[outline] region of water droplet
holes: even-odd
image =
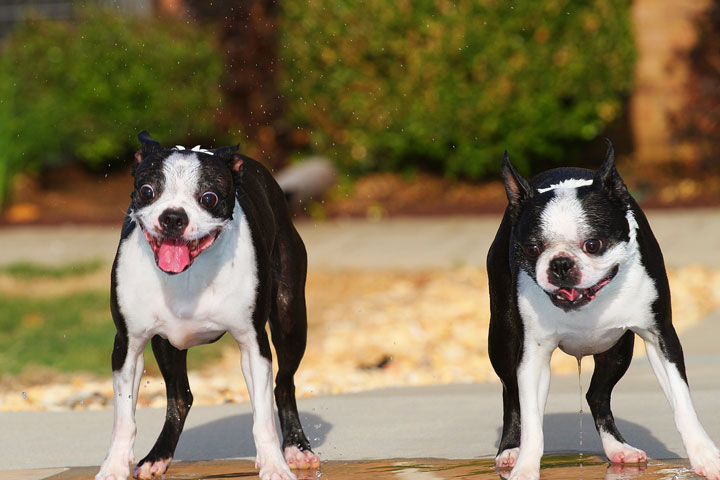
[[[582,357],[577,357],[578,369],[579,396],[579,448],[580,468],[582,468],[583,452],[582,453],[583,441],[583,423],[582,419],[583,413],[582,381],[581,376],[581,365]]]
[[[686,472],[693,472],[693,470],[691,468],[683,467],[675,473],[672,479],[673,480],[678,480],[680,479],[682,474]]]

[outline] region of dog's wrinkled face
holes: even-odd
[[[594,175],[583,175],[587,178],[565,178],[555,183],[533,189],[514,170],[505,177],[514,217],[511,251],[512,261],[529,275],[548,296],[554,305],[566,311],[579,309],[593,301],[605,286],[610,283],[633,252],[631,244],[634,240],[636,224],[626,200],[629,195],[614,167],[614,157],[611,165],[605,165]],[[520,197],[512,196],[513,191],[519,192]]]
[[[202,150],[164,149],[144,132],[139,135],[143,147],[136,155],[136,164],[134,170],[134,190],[132,194],[131,216],[140,226],[150,247],[154,253],[156,264],[163,271],[169,274],[181,273],[190,267],[196,258],[211,246],[231,220],[235,202],[233,175],[233,164],[228,163],[226,148],[213,151]]]

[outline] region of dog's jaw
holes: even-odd
[[[619,270],[619,265],[615,265],[606,276],[597,283],[587,288],[582,289],[574,288],[559,288],[553,291],[544,290],[554,305],[566,311],[576,310],[588,304],[595,299],[599,291],[605,286],[610,283],[617,274]]]
[[[187,239],[182,237],[176,238],[159,235],[154,235],[141,225],[145,237],[149,245],[153,251],[156,264],[162,271],[168,274],[178,274],[188,269],[199,255],[213,244],[223,229],[216,229],[201,237],[194,239]]]

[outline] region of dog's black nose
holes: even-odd
[[[186,212],[182,209],[166,209],[159,217],[159,221],[163,231],[163,233],[169,236],[181,236],[189,222]]]
[[[559,256],[552,259],[549,264],[549,280],[551,284],[560,287],[564,287],[575,286],[579,281],[579,271],[574,261],[570,258],[566,256]]]

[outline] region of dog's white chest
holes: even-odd
[[[534,342],[554,347],[558,346],[568,354],[578,357],[604,352],[613,346],[627,330],[645,330],[652,327],[653,317],[651,308],[652,302],[658,297],[654,283],[637,259],[623,265],[615,279],[603,289],[591,303],[577,310],[567,312],[553,305],[545,292],[524,272],[520,272],[518,286],[518,305],[525,330],[525,342]]]
[[[201,254],[189,269],[177,275],[167,275],[156,266],[153,253],[146,241],[140,228],[136,228],[120,247],[116,272],[118,304],[123,315],[130,335],[137,334],[147,336],[159,335],[169,340],[176,348],[183,349],[212,341],[225,332],[232,331],[233,335],[254,334],[252,322],[257,286],[257,267],[253,245],[248,225],[240,207],[236,204],[235,219],[210,248]]]

